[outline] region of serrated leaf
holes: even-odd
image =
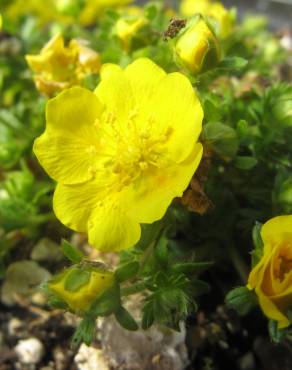
[[[125,264],[119,267],[115,272],[115,276],[117,280],[117,281],[122,282],[134,277],[138,272],[139,270],[140,265],[137,261],[133,261]]]
[[[132,316],[130,314],[124,307],[120,307],[118,311],[115,312],[115,316],[120,325],[124,328],[131,331],[136,331],[138,328],[138,326],[136,322]]]
[[[67,241],[64,238],[61,245],[62,249],[62,250],[64,254],[71,262],[76,263],[80,263],[82,260],[84,256],[83,253]]]

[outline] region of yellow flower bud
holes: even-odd
[[[284,328],[290,326],[289,312],[292,308],[292,225],[292,214],[285,216],[279,216],[271,219],[262,226],[261,231],[261,237],[264,243],[263,254],[260,260],[253,269],[249,275],[248,284],[248,289],[254,289],[258,297],[259,303],[265,315],[269,318],[278,322],[278,328]]]
[[[62,34],[57,34],[44,46],[39,55],[26,55],[27,63],[35,74],[34,78],[37,89],[49,96],[75,85],[81,85],[87,74],[99,72],[101,66],[100,57],[96,52],[90,49],[77,40],[71,40],[68,46],[64,46],[64,40]]]
[[[91,304],[107,290],[113,286],[115,281],[113,273],[96,267],[89,266],[83,267],[74,266],[67,269],[48,282],[48,289],[65,302],[69,307],[73,311],[82,313],[87,311],[90,307]]]
[[[116,26],[116,34],[123,44],[125,49],[128,50],[130,47],[131,41],[132,39],[141,28],[146,24],[147,24],[147,20],[143,15],[139,14],[135,15],[131,15],[122,17],[117,21]]]
[[[219,43],[215,36],[203,19],[196,17],[189,21],[186,27],[178,35],[174,48],[176,61],[183,67],[193,74],[197,74],[213,67],[220,61],[220,48]]]
[[[234,16],[233,12],[227,9],[219,2],[213,2],[209,0],[183,0],[180,7],[180,12],[183,16],[190,17],[198,13],[210,17],[210,20],[214,22],[214,26],[218,32],[218,37],[225,38],[230,35],[233,29],[234,25]]]

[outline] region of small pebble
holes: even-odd
[[[36,338],[27,338],[29,339],[20,340],[16,346],[15,351],[18,357],[20,362],[24,364],[35,364],[39,363],[44,353],[44,347],[40,340]]]

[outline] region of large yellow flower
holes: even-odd
[[[285,328],[291,324],[287,315],[288,311],[292,309],[292,215],[276,217],[270,220],[263,225],[261,230],[261,234],[264,245],[263,255],[261,259],[251,272],[248,281],[248,287],[255,290],[258,297],[260,306],[267,317],[278,322],[278,328]]]
[[[119,66],[110,64],[103,67],[101,73],[101,81],[94,93],[79,87],[68,89],[55,98],[49,101],[47,107],[47,125],[45,133],[35,141],[34,150],[40,162],[50,176],[58,182],[54,197],[54,209],[57,216],[65,225],[79,232],[88,232],[90,244],[101,250],[116,251],[133,246],[140,238],[140,223],[151,223],[161,218],[165,213],[173,198],[181,195],[189,183],[200,161],[202,154],[202,145],[196,142],[200,134],[203,114],[201,106],[190,82],[184,75],[177,73],[166,74],[161,68],[148,59],[140,58],[123,70]]]
[[[74,85],[80,85],[86,76],[87,74],[99,72],[101,64],[99,54],[82,43],[78,40],[72,39],[67,47],[65,46],[63,37],[61,34],[57,34],[44,46],[39,55],[26,55],[26,59],[30,67],[35,74],[34,79],[37,89],[49,96],[54,94]]]

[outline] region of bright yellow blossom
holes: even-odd
[[[215,36],[203,19],[197,19],[195,16],[194,20],[190,20],[185,28],[180,33],[177,38],[174,49],[175,57],[179,65],[180,64],[187,70],[193,74],[196,74],[213,67],[219,62],[220,56],[220,48],[219,43]]]
[[[190,17],[197,13],[210,17],[214,20],[218,26],[218,35],[223,38],[224,38],[230,35],[233,29],[234,25],[234,17],[232,13],[228,10],[219,2],[213,2],[209,0],[183,0],[180,7],[180,12],[183,16]]]
[[[69,45],[66,47],[64,44],[64,40],[62,34],[57,34],[44,46],[39,55],[27,55],[26,59],[30,67],[35,74],[34,78],[37,89],[49,96],[61,91],[74,85],[80,85],[88,73],[89,74],[98,72],[101,66],[100,57],[96,52],[84,45],[79,41],[74,39],[70,41]]]
[[[81,267],[73,266],[58,275],[48,282],[48,289],[51,291],[64,301],[74,312],[85,312],[95,300],[103,294],[103,293],[114,285],[114,273],[99,268],[89,267]]]
[[[47,103],[47,125],[44,134],[35,141],[34,150],[41,164],[52,178],[58,182],[54,197],[54,210],[58,218],[71,229],[89,234],[89,242],[98,249],[108,251],[116,251],[131,247],[140,239],[140,223],[151,223],[161,218],[165,213],[173,198],[181,195],[188,185],[200,161],[202,154],[202,145],[196,142],[200,134],[203,115],[201,105],[188,79],[180,73],[167,74],[159,67],[147,58],[140,58],[122,70],[119,66],[110,64],[103,67],[101,73],[101,81],[94,93],[83,88],[77,87],[67,90]]]
[[[280,216],[271,219],[262,226],[261,232],[261,236],[264,244],[263,255],[261,259],[251,272],[248,281],[248,288],[254,289],[258,297],[260,306],[267,317],[278,322],[278,328],[284,328],[290,325],[288,315],[288,311],[292,309],[292,215]]]
[[[110,8],[116,8],[124,6],[132,2],[134,0],[86,0],[85,5],[81,12],[80,17],[80,23],[85,26],[88,26],[94,24],[99,16],[107,9]]]

